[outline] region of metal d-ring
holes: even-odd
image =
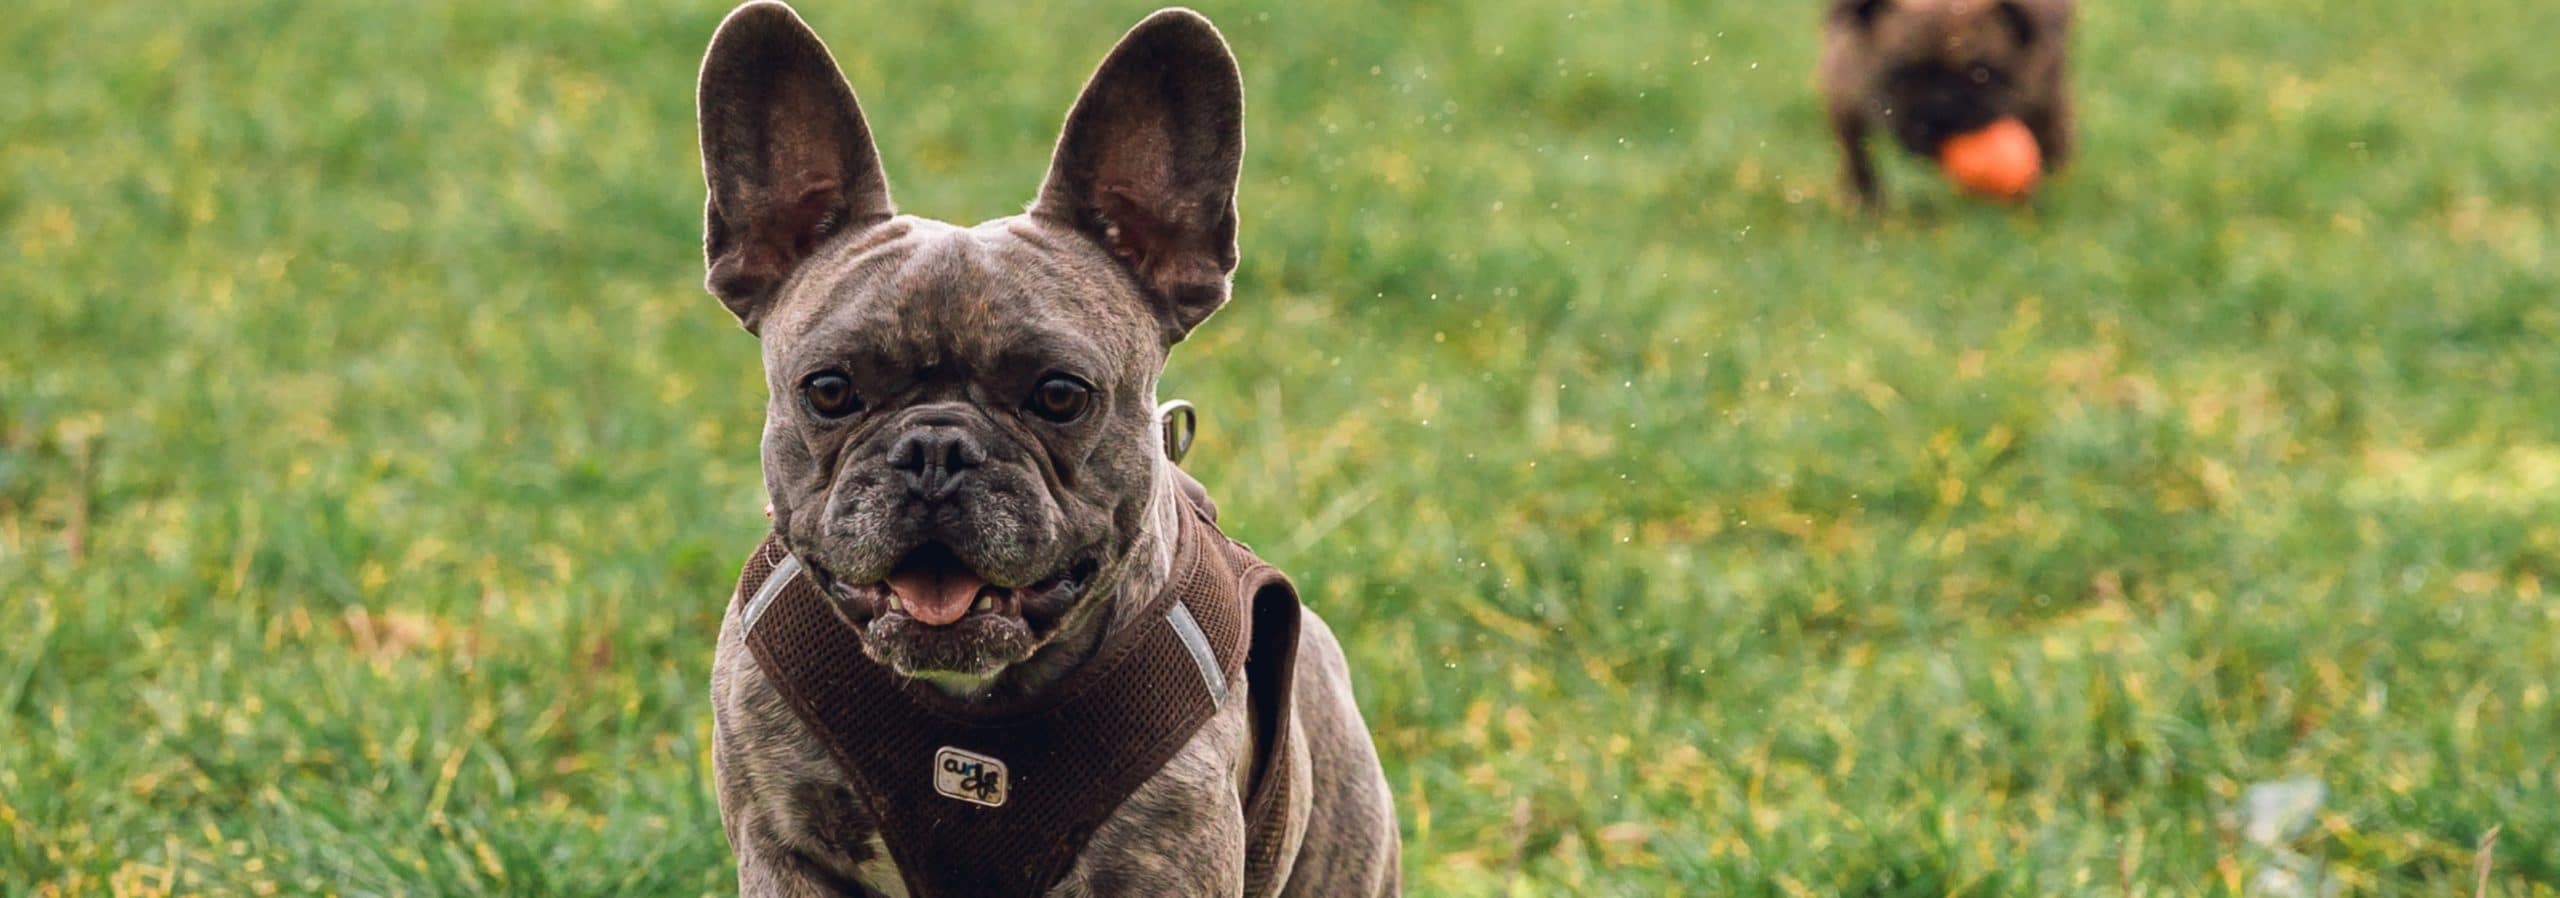
[[[1156,413],[1160,423],[1165,454],[1172,461],[1178,464],[1187,456],[1195,441],[1198,426],[1196,409],[1190,402],[1176,399],[1164,402],[1158,406]]]

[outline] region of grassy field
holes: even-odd
[[[2024,212],[1964,202],[1917,165],[1888,167],[1896,210],[1876,220],[1843,214],[1809,81],[1816,2],[1397,4],[1316,1],[1206,4],[1244,60],[1250,115],[1238,300],[1175,356],[1166,390],[1205,409],[1197,472],[1237,532],[1292,573],[1346,641],[1403,816],[1411,891],[1423,895],[2230,895],[2266,861],[2230,824],[2249,783],[2308,775],[2330,789],[2316,825],[2290,845],[2353,895],[2470,895],[2476,842],[2499,826],[2492,895],[2560,893],[2560,81],[2560,17],[2508,0],[2125,0],[2082,10],[2083,164]],[[709,895],[733,885],[709,781],[707,674],[721,602],[763,523],[755,441],[763,399],[753,343],[702,290],[691,81],[719,5],[26,1],[0,27],[0,895]],[[1147,4],[806,2],[862,94],[905,209],[969,222],[1023,206],[1079,79]]]

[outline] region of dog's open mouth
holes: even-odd
[[[1011,591],[992,585],[961,562],[949,548],[939,543],[930,543],[909,554],[896,565],[883,583],[889,592],[887,611],[906,615],[928,626],[948,626],[973,613],[1010,613],[1013,602]]]
[[[1047,622],[1071,605],[1099,566],[1089,560],[1072,563],[1050,577],[1015,588],[993,584],[963,561],[948,545],[930,541],[914,549],[894,565],[888,575],[869,590],[884,600],[874,611],[887,619],[902,617],[929,628],[953,627],[976,617],[1010,621],[1026,626]]]
[[[866,582],[836,580],[820,565],[809,569],[822,591],[833,597],[842,619],[864,634],[863,651],[905,675],[985,675],[1031,656],[1060,626],[1101,570],[1098,560],[1089,557],[1063,565],[1059,573],[1012,588],[992,582],[942,542],[927,542],[906,553],[882,579]]]
[[[1024,592],[1034,596],[1069,583],[1068,575],[1056,576],[1019,590],[992,584],[959,559],[950,548],[938,542],[922,545],[898,562],[882,584],[887,593],[886,613],[906,616],[925,626],[948,627],[976,614],[1020,619]]]

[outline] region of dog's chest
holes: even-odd
[[[715,757],[727,830],[741,857],[741,891],[750,894],[862,891],[883,896],[910,894],[920,876],[932,895],[981,894],[989,888],[953,882],[981,871],[1024,870],[1023,844],[1060,846],[1069,851],[1031,883],[995,889],[1012,895],[1039,889],[1050,895],[1233,894],[1246,886],[1254,833],[1276,829],[1247,825],[1247,808],[1286,808],[1285,790],[1255,788],[1253,738],[1258,710],[1235,631],[1197,657],[1169,647],[1185,676],[1216,680],[1180,683],[1217,692],[1219,700],[1148,764],[1134,756],[1067,752],[1087,763],[1045,765],[1047,775],[1014,776],[1044,769],[1036,754],[1052,747],[1044,738],[980,745],[992,754],[956,750],[935,737],[884,756],[890,764],[846,760],[844,722],[809,713],[810,684],[844,682],[830,675],[777,681],[769,656],[754,650],[754,602],[733,602],[714,667]],[[1114,803],[1100,805],[1098,822],[1078,824],[1058,816],[1009,818],[1014,823],[979,828],[983,841],[940,828],[955,808],[1002,810],[1083,776],[1140,776]],[[937,834],[922,869],[901,870],[919,826]],[[1279,606],[1294,622],[1296,606],[1280,580]],[[1113,688],[1086,697],[1127,696],[1150,690]],[[1243,623],[1224,613],[1209,629],[1236,628]],[[1293,655],[1295,627],[1277,627],[1287,649]],[[1159,677],[1096,682],[1133,687]],[[894,762],[933,753],[931,765]],[[1006,767],[1003,757],[1036,762]],[[919,801],[926,803],[921,816],[907,816]],[[902,826],[909,847],[895,849]],[[740,598],[758,594],[743,581]]]
[[[788,708],[733,636],[724,633],[716,666],[723,672],[715,691],[715,759],[720,775],[723,811],[737,852],[762,864],[807,867],[798,875],[776,870],[778,881],[848,883],[881,898],[907,898],[906,883],[850,778]],[[1234,894],[1243,888],[1245,831],[1238,794],[1240,773],[1249,748],[1249,718],[1241,701],[1221,711],[1102,824],[1066,876],[1047,892],[1052,896],[1144,894]],[[742,892],[760,895],[751,882],[742,882]]]
[[[725,696],[750,750],[784,732],[793,744],[789,765],[757,770],[748,754],[736,776],[723,775],[724,803],[734,779],[752,799],[795,795],[803,806],[760,816],[801,857],[813,846],[835,859],[828,872],[858,880],[903,880],[907,889],[928,897],[1076,892],[1097,879],[1197,876],[1200,867],[1158,869],[1157,858],[1199,855],[1192,845],[1163,845],[1096,868],[1087,849],[1116,821],[1141,818],[1150,824],[1121,834],[1112,844],[1186,842],[1204,832],[1238,835],[1251,879],[1271,882],[1290,801],[1287,778],[1246,775],[1274,765],[1239,748],[1255,725],[1276,735],[1264,744],[1275,759],[1287,753],[1289,690],[1300,610],[1286,578],[1219,533],[1204,509],[1186,508],[1172,578],[1081,666],[1043,695],[1009,705],[955,708],[854,648],[858,637],[777,538],[768,539],[746,564],[723,636]],[[1268,685],[1259,695],[1246,687],[1248,661],[1258,657],[1265,668],[1251,677]],[[1243,828],[1200,825],[1222,809]],[[1226,721],[1230,739],[1201,738],[1214,721]],[[873,862],[895,857],[904,871]]]

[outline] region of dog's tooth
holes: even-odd
[[[982,592],[977,597],[971,609],[976,612],[986,612],[993,609],[993,599],[989,594]]]
[[[888,606],[889,610],[903,613],[904,609],[902,600],[893,593],[888,600]]]

